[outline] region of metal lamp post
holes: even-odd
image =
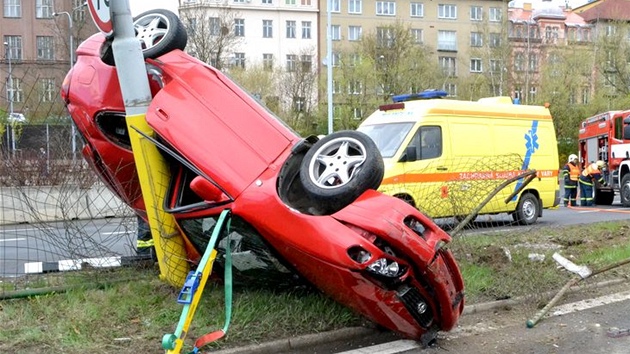
[[[12,67],[12,55],[11,48],[8,42],[4,42],[5,48],[5,56],[8,61],[8,69],[7,96],[9,100],[9,122],[11,122],[11,135],[7,134],[7,138],[11,140],[11,152],[14,156],[16,147],[15,145],[14,118],[14,108],[13,104],[14,96],[13,88]]]
[[[67,16],[69,25],[68,29],[69,35],[69,59],[70,69],[72,69],[74,61],[74,57],[73,32],[73,24],[72,15],[66,11],[60,12],[54,12],[52,15],[56,17],[63,14]],[[74,162],[76,155],[76,134],[75,127],[74,123],[71,124],[72,134],[72,158]],[[49,156],[48,151],[47,152],[47,156]]]

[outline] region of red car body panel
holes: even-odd
[[[299,140],[298,136],[283,125],[258,103],[219,71],[176,49],[153,63],[164,71],[165,88],[157,93],[153,103],[150,107],[146,118],[149,125],[171,144],[175,149],[201,169],[226,190],[228,194],[234,197],[250,184],[281,154]],[[186,112],[203,112],[203,114],[190,114],[182,115],[182,107],[186,107]],[[177,82],[170,84],[171,79]]]
[[[401,200],[370,190],[342,210],[332,215],[316,216],[302,213],[288,206],[278,195],[279,173],[295,147],[302,139],[222,73],[180,51],[176,50],[149,62],[162,72],[163,88],[156,90],[146,116],[148,123],[165,143],[219,186],[232,198],[227,204],[191,209],[173,209],[172,213],[178,221],[217,215],[225,208],[246,221],[302,276],[334,299],[354,309],[377,323],[416,340],[431,329],[449,330],[454,327],[463,309],[463,280],[451,252],[441,247],[452,239],[447,234],[416,209]],[[124,164],[133,165],[133,156],[130,150],[122,148],[105,135],[95,122],[95,116],[104,111],[125,112],[114,67],[101,62],[99,55],[104,38],[97,34],[81,44],[77,52],[77,62],[68,76],[69,84],[64,84],[63,96],[73,119],[86,140],[84,156],[94,166],[104,180],[129,205],[141,211],[144,207],[136,194],[140,189],[135,171],[118,168]],[[381,258],[397,261],[404,270],[398,278],[391,281],[378,278],[368,270],[368,265]],[[425,299],[427,311],[417,311],[405,301],[413,303],[418,299]],[[360,261],[351,255],[358,249],[367,252],[368,258]],[[423,226],[419,229],[411,229],[409,220]],[[199,255],[191,252],[191,260]]]

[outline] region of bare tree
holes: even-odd
[[[372,63],[377,82],[377,93],[384,101],[388,101],[392,95],[411,92],[415,92],[428,88],[436,88],[441,78],[437,67],[428,47],[418,42],[417,38],[413,35],[411,27],[400,22],[377,27],[375,31],[364,36],[361,41],[358,50],[363,59]]]
[[[308,48],[298,52],[287,55],[286,69],[280,74],[279,89],[280,97],[284,97],[283,106],[285,108],[283,116],[288,124],[299,132],[304,134],[313,130],[315,123],[313,112],[317,99],[317,73],[314,66],[317,56],[314,48]]]
[[[187,28],[188,38],[187,50],[190,54],[220,70],[225,68],[230,62],[229,56],[237,45],[241,42],[243,37],[237,31],[236,23],[240,18],[240,13],[229,6],[227,1],[222,2],[195,4],[184,7],[180,7],[180,17]]]

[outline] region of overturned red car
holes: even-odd
[[[153,97],[145,119],[157,135],[151,138],[170,165],[171,179],[164,209],[175,217],[191,248],[189,258],[193,264],[207,246],[212,229],[222,210],[229,208],[233,214],[231,240],[235,272],[244,276],[257,267],[281,277],[299,276],[341,303],[352,308],[380,325],[426,344],[433,340],[437,331],[454,328],[464,306],[463,280],[452,254],[445,246],[451,241],[450,236],[417,210],[403,201],[375,191],[383,176],[382,160],[374,143],[364,134],[353,131],[341,131],[322,138],[312,137],[302,138],[224,74],[184,52],[186,33],[176,15],[164,10],[152,10],[133,19],[142,44]],[[73,119],[84,140],[83,155],[108,186],[141,215],[144,209],[125,121],[125,111],[109,41],[103,34],[95,34],[78,47],[76,63],[64,81],[62,96]],[[161,35],[153,38],[141,37],[142,28],[159,26]]]

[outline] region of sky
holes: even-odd
[[[133,17],[145,11],[156,8],[162,8],[170,10],[178,14],[178,0],[150,0],[152,1],[144,0],[129,0],[130,8]]]

